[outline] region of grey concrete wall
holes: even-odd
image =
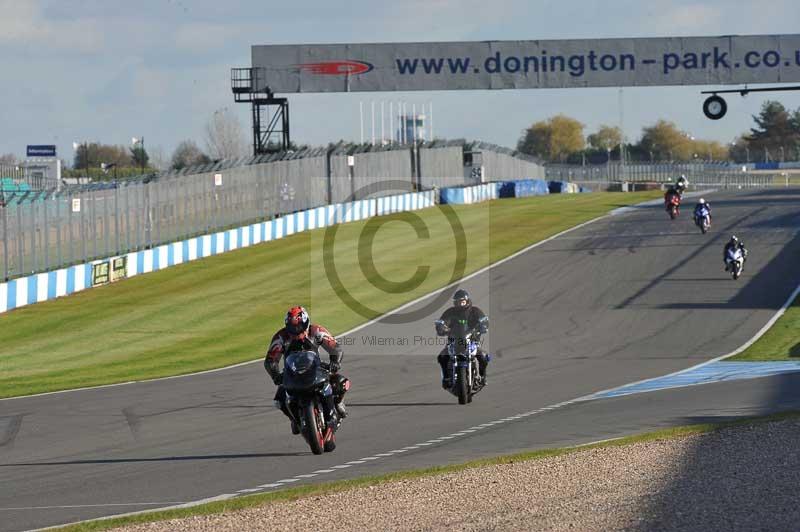
[[[523,179],[531,178],[538,179],[544,179],[545,175],[545,171],[543,166],[534,162],[513,156],[509,154],[489,150],[485,149],[481,149],[482,155],[482,162],[484,169],[484,179],[488,181],[493,181]]]
[[[420,148],[420,171],[422,188],[457,186],[466,185],[463,166],[463,144],[438,148]]]
[[[408,182],[409,187],[414,184],[410,148],[354,153],[353,180],[350,179],[350,169],[347,164],[347,154],[343,153],[331,155],[331,178],[332,202],[336,203],[353,199],[362,199],[368,196],[381,195],[386,195],[399,192],[409,192],[409,188],[401,188],[387,189],[386,184],[392,181],[401,181]]]

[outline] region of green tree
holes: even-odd
[[[583,134],[584,125],[575,119],[559,114],[545,121],[536,122],[526,129],[517,144],[518,151],[539,157],[549,161],[558,161],[563,162],[571,154],[583,150],[585,146],[585,140]]]
[[[596,150],[605,150],[612,149],[618,146],[622,143],[622,132],[619,127],[613,126],[601,125],[597,132],[589,135],[587,138],[589,145]]]
[[[651,153],[653,161],[664,160],[692,160],[694,153],[691,136],[681,130],[672,122],[664,120],[659,120],[656,124],[643,128],[643,133],[638,146],[645,152]]]
[[[137,144],[136,146],[130,148],[130,165],[134,167],[143,168],[147,168],[150,158],[145,148],[141,144]]]
[[[790,114],[782,104],[776,101],[765,101],[759,114],[753,116],[756,125],[747,136],[748,147],[755,158],[768,157],[772,160],[790,159],[795,157],[797,148],[800,142],[800,110]]]

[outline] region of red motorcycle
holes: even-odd
[[[671,219],[675,219],[679,214],[679,210],[681,199],[680,195],[673,190],[669,190],[665,195],[665,207]]]

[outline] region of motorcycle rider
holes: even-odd
[[[680,175],[676,182],[676,183],[673,187],[678,194],[682,196],[685,190],[688,186],[689,182],[685,175]]]
[[[287,405],[286,392],[282,384],[283,375],[279,366],[282,357],[296,351],[305,350],[319,353],[320,345],[330,356],[330,370],[333,393],[331,404],[326,405],[325,419],[334,427],[338,426],[339,420],[347,415],[342,395],[349,389],[349,380],[338,373],[341,363],[343,353],[336,340],[325,327],[312,323],[305,308],[300,305],[289,309],[285,317],[285,327],[281,329],[273,336],[264,361],[264,367],[278,388],[274,398],[274,403],[291,421],[292,434],[299,434],[300,430],[298,423],[291,414]]]
[[[480,335],[488,333],[488,318],[479,307],[472,305],[471,299],[467,291],[459,288],[453,295],[453,307],[446,309],[440,318],[435,323],[437,335],[446,336],[455,323],[460,320],[466,320],[468,328],[475,335],[476,341],[480,341]],[[447,390],[452,386],[451,375],[447,368],[449,360],[448,349],[446,346],[436,357],[442,371],[442,387]],[[479,365],[479,372],[482,383],[486,385],[486,369],[491,357],[479,347],[476,357]],[[448,337],[448,345],[453,340]]]
[[[732,235],[730,240],[726,244],[723,251],[723,258],[725,266],[725,271],[728,272],[731,266],[731,261],[728,255],[729,252],[734,252],[737,248],[741,250],[742,254],[743,262],[747,257],[748,251],[745,247],[744,243],[738,239],[736,235]]]
[[[709,216],[709,222],[710,220],[711,208],[709,203],[703,198],[700,198],[694,209],[694,218],[696,226],[700,226],[701,222],[701,219],[703,215],[703,211],[706,210]]]
[[[677,195],[679,203],[685,190],[689,183],[685,176],[686,175],[681,175],[677,180],[675,184],[668,187],[664,195],[665,207],[669,212],[670,204],[670,200],[673,195]]]

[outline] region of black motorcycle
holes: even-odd
[[[459,321],[446,331],[449,339],[448,347],[450,380],[452,384],[448,391],[457,397],[459,404],[466,404],[471,402],[474,395],[478,393],[484,386],[480,375],[477,356],[479,343],[476,333],[468,328],[466,324]]]
[[[300,431],[315,455],[333,451],[336,447],[335,432],[338,427],[338,421],[335,427],[333,422],[329,423],[324,413],[326,404],[332,404],[333,390],[330,381],[329,365],[321,361],[319,355],[312,351],[297,351],[286,356],[283,377],[283,385],[287,394],[287,405],[291,414],[300,427]]]

